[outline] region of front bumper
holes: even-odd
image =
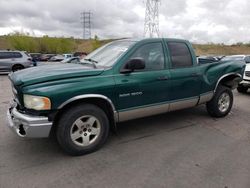
[[[242,81],[238,84],[245,86],[246,87],[250,87],[250,80],[244,80]]]
[[[8,127],[17,134],[17,135],[21,137],[34,138],[41,138],[48,137],[52,126],[52,122],[48,121],[48,117],[37,116],[33,116],[25,114],[20,113],[15,107],[10,107],[7,112],[7,117]]]

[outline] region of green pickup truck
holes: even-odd
[[[101,147],[107,139],[110,130],[116,129],[116,124],[120,122],[143,117],[196,106],[202,104],[206,104],[207,110],[210,115],[216,117],[226,116],[230,111],[233,104],[233,95],[231,90],[235,88],[241,80],[245,67],[244,63],[232,62],[205,64],[197,64],[196,56],[192,47],[188,41],[176,39],[148,39],[138,40],[126,39],[112,42],[94,51],[79,63],[72,63],[41,66],[19,71],[9,75],[12,86],[14,99],[7,112],[8,126],[19,136],[37,138],[55,136],[63,150],[72,155],[80,155],[92,152]]]

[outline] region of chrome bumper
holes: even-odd
[[[22,137],[33,138],[40,138],[47,137],[49,136],[52,125],[52,122],[49,122],[47,117],[38,116],[34,116],[23,114],[19,112],[18,112],[16,108],[9,108],[7,112],[7,117],[8,127],[15,132],[18,136]]]
[[[250,80],[244,80],[242,81],[238,84],[245,86],[249,86],[250,88]]]

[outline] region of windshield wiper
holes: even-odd
[[[83,59],[86,61],[91,62],[92,65],[96,68],[97,68],[96,64],[99,62],[95,60],[88,58],[90,59]]]

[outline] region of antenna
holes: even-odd
[[[80,17],[83,29],[83,39],[91,39],[91,21],[92,13],[89,11],[83,11],[85,12],[81,12],[81,17]]]
[[[151,37],[149,38],[155,37],[159,37],[159,6],[160,0],[146,0],[146,9],[145,14],[144,31],[144,37]]]

